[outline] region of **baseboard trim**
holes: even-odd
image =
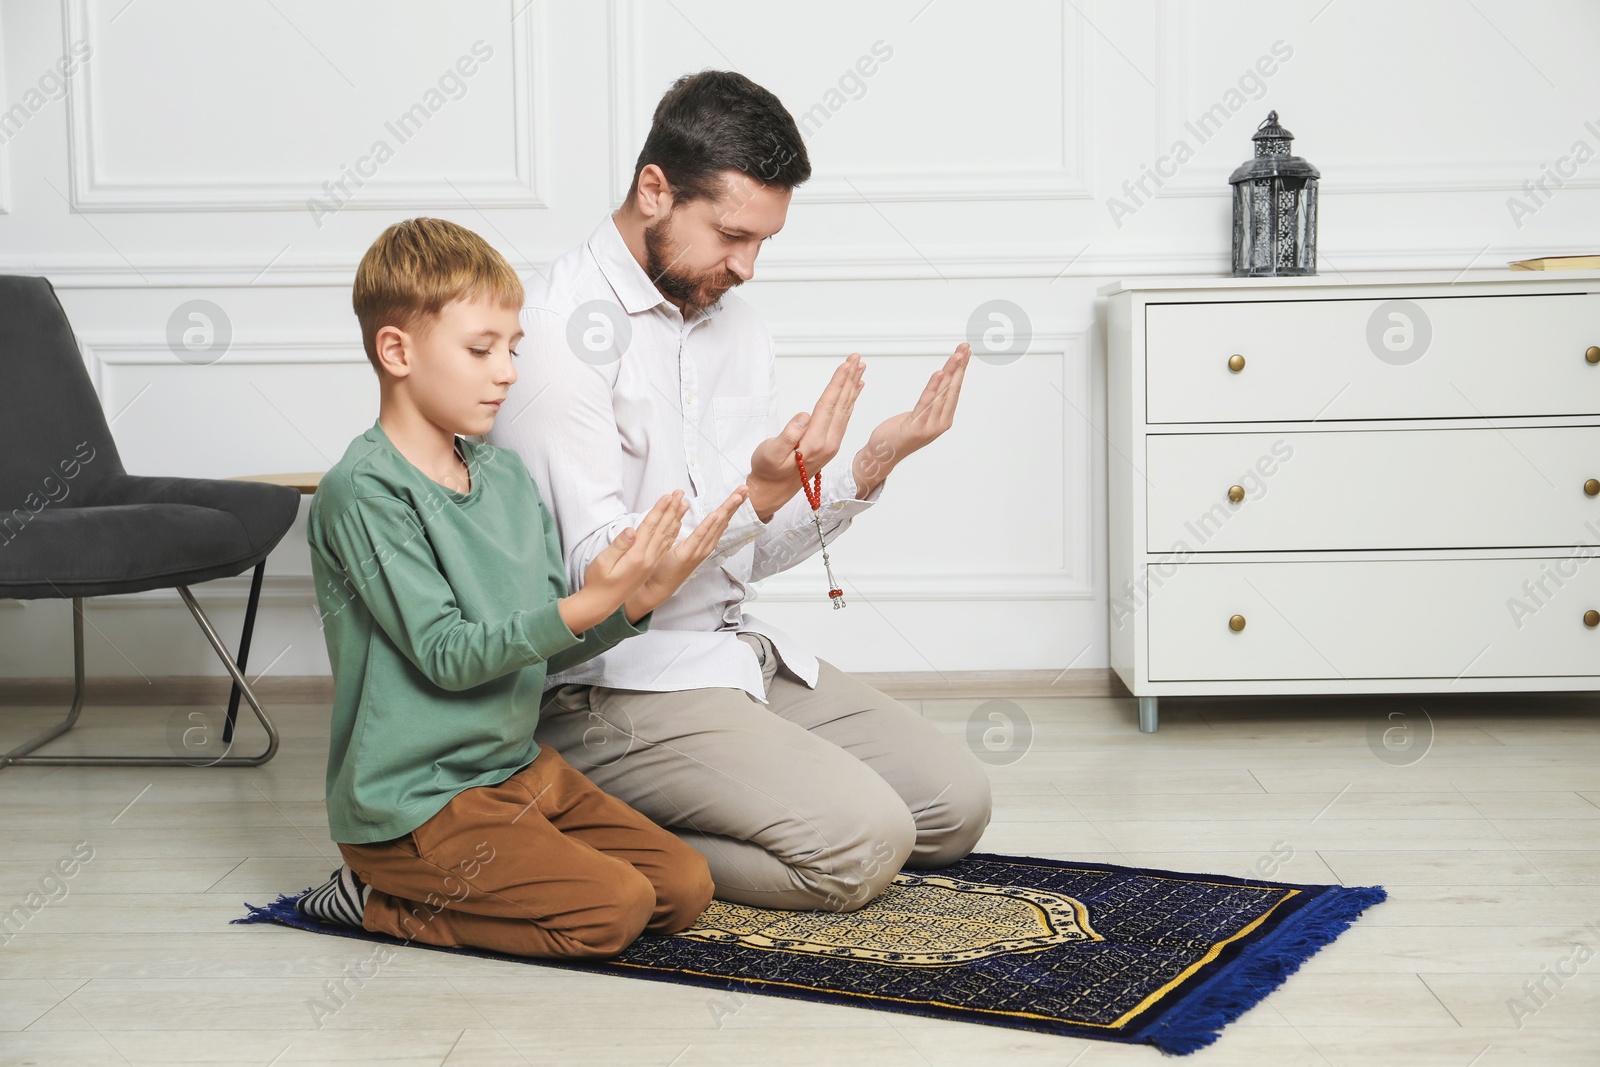
[[[154,681],[133,677],[110,677],[86,680],[86,704],[120,706],[186,706],[224,703],[229,698],[230,684],[225,676],[170,676]],[[252,686],[262,705],[331,703],[333,688],[330,676],[284,676],[253,681]],[[73,696],[73,681],[69,678],[14,678],[0,680],[0,706],[69,706]]]
[[[1063,671],[1046,670],[919,672],[857,672],[855,676],[896,699],[946,699],[1088,697],[1127,696],[1128,692],[1110,668],[1088,668]],[[224,703],[231,687],[223,676],[172,676],[152,682],[136,677],[111,677],[87,680],[86,704],[136,706],[161,705],[185,706]],[[331,675],[265,677],[252,684],[262,704],[332,704],[333,689]],[[62,678],[0,678],[0,706],[69,706],[73,696],[73,680]]]
[[[895,699],[970,699],[993,698],[1029,699],[1131,696],[1111,668],[1084,668],[1067,670],[1016,670],[931,672],[852,672],[854,676]]]

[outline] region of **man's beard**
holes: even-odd
[[[687,253],[671,239],[670,215],[644,229],[647,273],[660,292],[681,305],[685,315],[703,311],[718,301],[729,289],[743,283],[738,276],[720,267],[697,275],[674,269],[674,264]]]

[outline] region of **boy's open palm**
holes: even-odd
[[[683,490],[676,490],[671,494],[662,496],[637,527],[623,530],[586,568],[581,593],[588,594],[604,607],[602,618],[626,602],[653,573],[662,560],[672,548],[688,505],[682,498]]]
[[[719,507],[704,518],[690,534],[672,546],[640,588],[627,602],[628,616],[634,619],[652,610],[671,596],[708,556],[714,551],[733,516],[748,496],[748,488],[741,484]]]

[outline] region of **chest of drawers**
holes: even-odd
[[[1478,272],[1455,275],[1391,274],[1273,280],[1208,278],[1144,279],[1108,287],[1108,395],[1109,619],[1111,667],[1139,700],[1141,730],[1156,730],[1161,695],[1584,690],[1600,688],[1600,562],[1600,429],[1600,272]]]

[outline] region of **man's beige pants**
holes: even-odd
[[[749,631],[737,634],[760,657],[767,706],[740,689],[722,687],[660,692],[565,684],[548,693],[535,736],[540,745],[555,748],[599,787],[673,832],[707,858],[718,897],[733,902],[789,909],[855,910],[880,893],[902,866],[933,869],[954,863],[973,849],[990,820],[990,787],[983,765],[958,740],[946,736],[911,709],[822,660],[814,691],[781,664],[769,638]]]

